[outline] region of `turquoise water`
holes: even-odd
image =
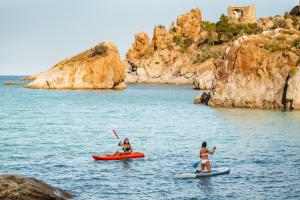
[[[76,195],[76,200],[121,199],[248,199],[300,199],[300,112],[290,112],[232,109],[215,109],[191,104],[197,92],[190,87],[130,85],[126,91],[77,91],[33,90],[15,86],[0,86],[0,173],[16,173],[40,179],[52,185],[66,189]],[[209,146],[217,146],[216,154],[211,157],[213,167],[231,167],[231,174],[203,179],[178,180],[173,177],[177,173],[192,170],[192,164],[197,161],[198,150],[203,140],[207,141]],[[117,141],[111,131],[114,127],[122,138],[129,137],[135,151],[142,151],[147,156],[143,159],[120,161],[93,161],[90,155],[110,153],[117,149]],[[15,79],[19,77],[0,77],[0,82]]]

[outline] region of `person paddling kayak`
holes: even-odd
[[[212,150],[210,150],[207,148],[207,144],[208,143],[204,142],[203,141],[201,149],[199,151],[201,162],[200,166],[200,170],[197,170],[197,172],[201,172],[210,173],[211,171],[211,166],[208,156],[209,154],[212,155],[215,153],[216,147],[212,148]]]
[[[126,137],[123,143],[121,142],[119,142],[118,146],[122,146],[124,152],[122,152],[116,151],[114,155],[118,155],[127,154],[132,152],[132,148],[129,142],[129,139],[127,138]]]

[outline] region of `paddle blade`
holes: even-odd
[[[197,162],[193,164],[193,168],[197,168],[199,166],[200,162],[199,160],[198,162]]]
[[[114,129],[112,130],[117,139],[119,139],[119,137],[115,130]]]

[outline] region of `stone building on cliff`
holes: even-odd
[[[251,5],[247,6],[232,6],[228,7],[227,14],[228,18],[229,16],[229,21],[230,23],[239,24],[239,23],[243,24],[252,23],[256,23],[256,14],[255,7]]]

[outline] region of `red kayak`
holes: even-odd
[[[91,156],[95,159],[93,160],[120,160],[124,159],[137,158],[141,158],[145,156],[143,153],[137,152],[133,152],[131,153],[119,155],[103,155],[101,156],[95,155]]]

